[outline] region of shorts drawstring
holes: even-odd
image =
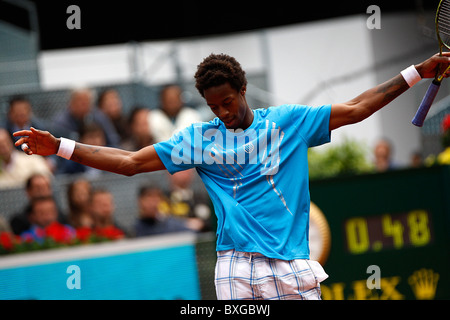
[[[250,265],[253,261],[253,257],[255,256],[255,253],[251,252],[246,252],[245,251],[244,256],[248,256],[248,262]]]

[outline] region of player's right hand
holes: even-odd
[[[32,127],[31,126],[30,130],[23,130],[12,133],[14,137],[22,137],[14,143],[17,147],[26,144],[21,148],[26,154],[30,155],[35,154],[45,156],[56,154],[59,148],[60,140],[54,137],[50,132],[38,130]]]

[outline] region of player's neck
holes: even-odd
[[[252,125],[254,118],[253,110],[247,105],[246,112],[243,121],[242,121],[239,129],[245,130]]]

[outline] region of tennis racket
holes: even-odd
[[[438,7],[435,20],[436,26],[436,32],[439,44],[440,53],[442,56],[442,51],[444,47],[450,50],[450,0],[441,0]],[[441,82],[444,77],[444,74],[450,69],[450,65],[445,72],[439,75],[439,67],[435,78],[430,85],[412,121],[413,124],[419,127],[422,127],[425,119],[430,108],[439,90]]]

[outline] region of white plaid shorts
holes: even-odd
[[[217,252],[217,261],[215,271],[215,283],[217,299],[222,300],[261,300],[265,299],[280,300],[293,300],[297,299],[314,300],[321,300],[320,283],[328,277],[320,264],[316,261],[301,259],[297,259],[288,261],[265,257],[264,255],[257,253],[248,253],[231,250]]]

